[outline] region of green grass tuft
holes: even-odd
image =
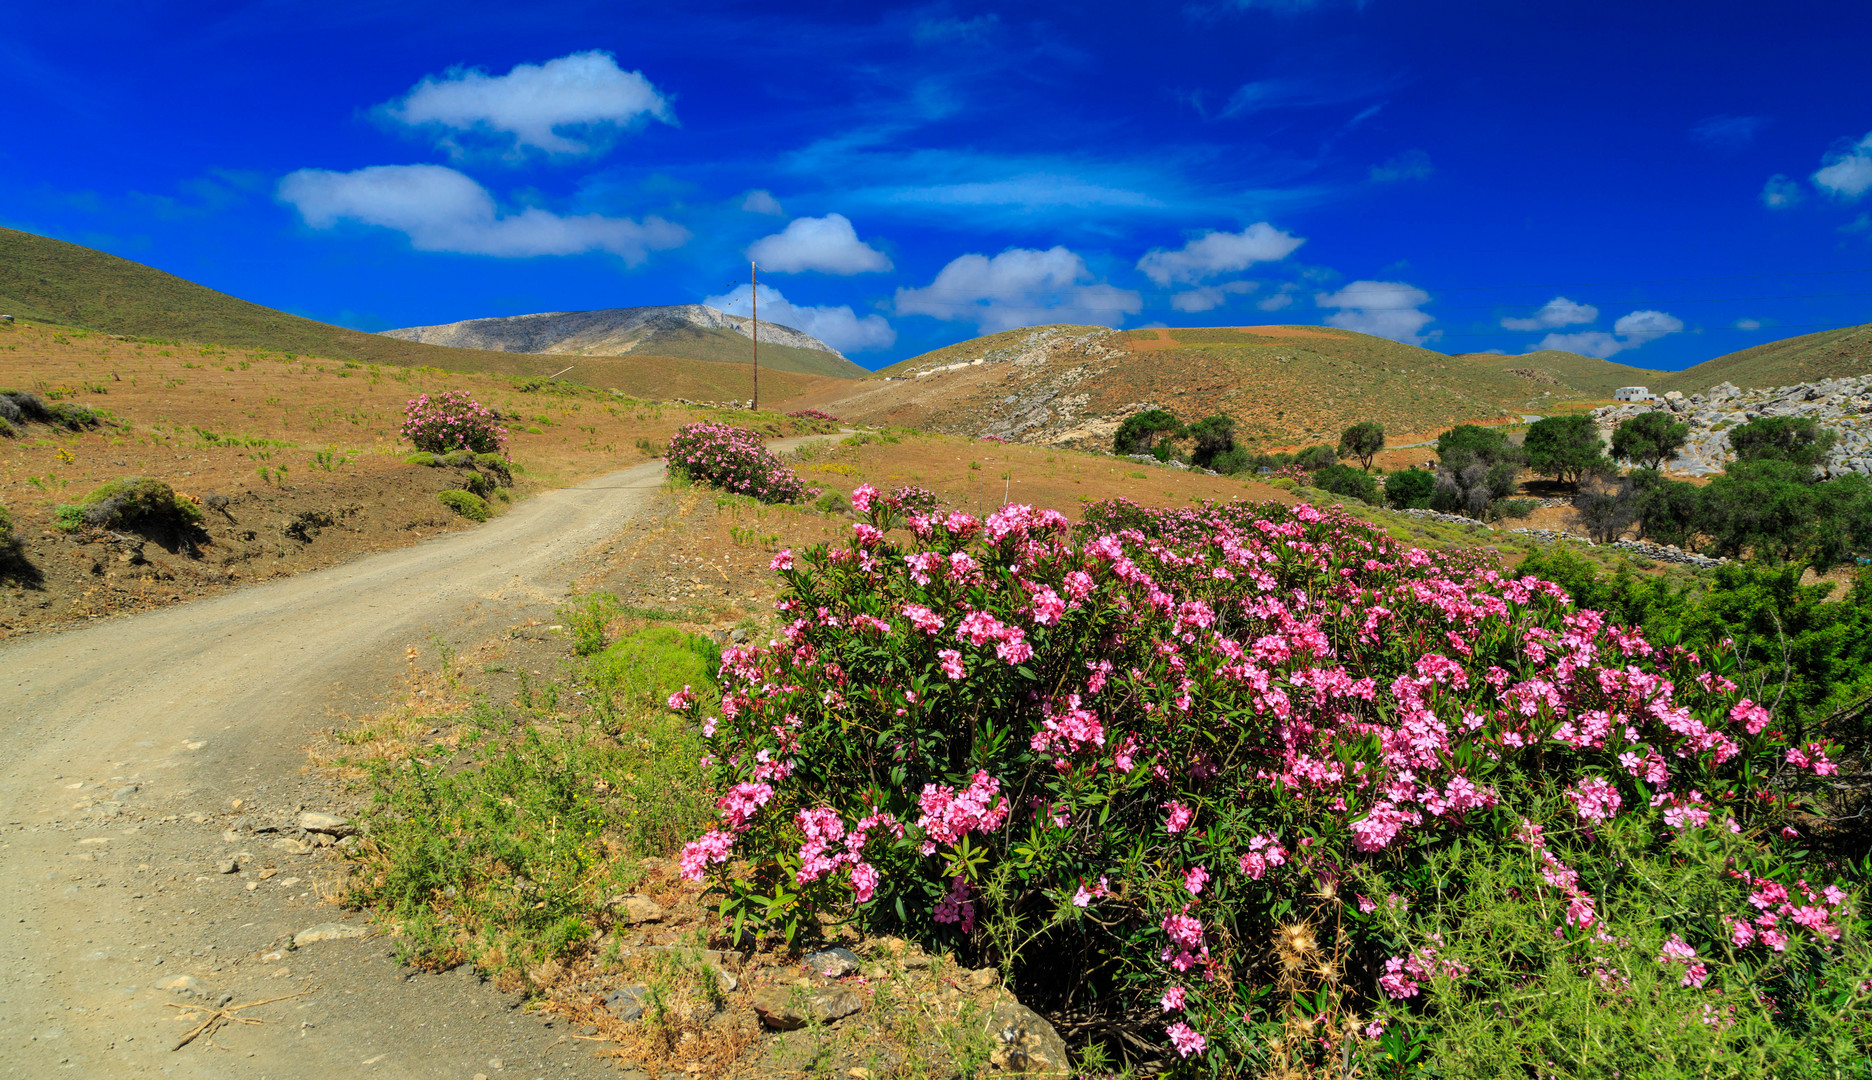
[[[477,522],[487,521],[491,515],[487,501],[468,491],[452,489],[438,492],[437,499],[461,516]]]

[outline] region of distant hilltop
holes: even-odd
[[[746,340],[753,334],[753,320],[698,303],[535,314],[474,319],[445,324],[382,331],[383,336],[419,343],[519,353],[577,356],[668,355],[727,362],[747,362],[749,350],[745,341],[736,346],[730,333]],[[866,373],[831,346],[795,328],[762,320],[758,332],[764,366],[857,378]]]

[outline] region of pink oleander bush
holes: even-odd
[[[1330,1067],[1353,1055],[1380,1076],[1439,1046],[1455,1063],[1463,1050],[1438,1034],[1477,1020],[1460,1010],[1537,997],[1556,965],[1597,987],[1592,971],[1641,960],[1647,971],[1609,975],[1606,1010],[1635,995],[1703,1019],[1694,1030],[1770,1046],[1823,984],[1865,1034],[1866,965],[1852,876],[1803,855],[1795,792],[1830,775],[1835,748],[1799,738],[1731,682],[1737,658],[1658,645],[1575,606],[1556,584],[1500,573],[1483,553],[1412,550],[1346,514],[1266,503],[1149,511],[1122,500],[1088,506],[1078,528],[1057,512],[1007,505],[983,522],[963,513],[908,516],[864,486],[850,543],[777,555],[784,629],[774,642],[724,652],[720,715],[701,717],[721,818],[680,856],[685,877],[714,877],[729,918],[794,935],[826,913],[944,945],[1002,966],[1026,1001],[1056,1012],[1096,1016],[1155,1045],[1180,1070],[1225,1075]],[[1521,935],[1476,933],[1509,906]]]
[[[722,490],[750,496],[764,502],[787,503],[819,495],[819,488],[809,488],[796,472],[763,447],[761,435],[751,430],[718,423],[691,423],[678,429],[664,453],[670,469],[683,471],[691,480],[706,483]]]
[[[792,418],[826,423],[837,424],[841,422],[838,417],[818,409],[803,409],[788,413],[787,416]]]
[[[507,433],[492,412],[461,391],[445,391],[434,396],[423,394],[407,403],[401,433],[419,450],[434,453],[444,453],[463,449],[478,453],[505,453]]]

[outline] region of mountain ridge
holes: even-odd
[[[381,331],[380,336],[427,344],[529,354],[600,357],[647,353],[721,362],[747,363],[753,320],[698,303],[552,312],[487,317]],[[820,339],[783,324],[762,321],[759,328],[762,367],[850,378],[863,377],[867,372]]]

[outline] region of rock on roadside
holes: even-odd
[[[999,1072],[1032,1076],[1068,1076],[1073,1068],[1064,1041],[1048,1021],[1024,1006],[1012,1001],[1002,1001],[995,1004],[987,1019],[987,1031],[996,1044],[989,1058],[991,1067]]]
[[[310,927],[294,935],[293,942],[296,949],[310,944],[324,941],[363,938],[369,936],[369,929],[359,925],[334,922],[327,922]]]
[[[764,1025],[775,1030],[796,1030],[804,1027],[811,1021],[828,1024],[860,1011],[862,1002],[857,995],[848,990],[833,988],[812,989],[800,987],[775,986],[758,989],[751,996],[751,1004]]]

